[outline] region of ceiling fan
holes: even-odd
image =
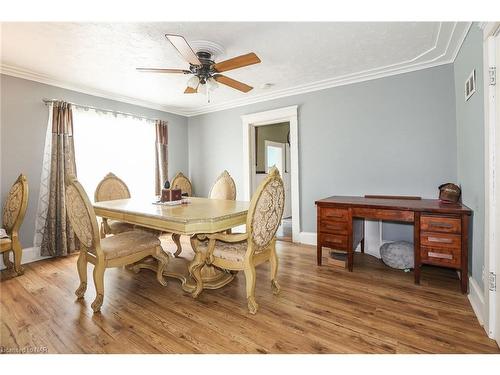
[[[151,68],[136,68],[139,72],[167,73],[188,74],[193,75],[187,82],[187,87],[184,92],[185,94],[200,93],[208,95],[209,91],[213,91],[218,87],[218,83],[223,84],[245,93],[254,88],[250,86],[219,73],[231,70],[255,64],[262,62],[257,55],[253,52],[216,63],[213,59],[211,52],[201,51],[195,53],[184,37],[179,35],[167,34],[165,36],[181,55],[189,64],[189,69],[173,69]]]

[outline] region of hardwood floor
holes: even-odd
[[[316,267],[315,247],[279,242],[278,247],[280,262],[279,279],[282,289],[280,296],[271,294],[268,264],[258,268],[256,294],[260,309],[256,316],[248,315],[246,305],[244,275],[240,273],[231,284],[221,289],[204,291],[196,301],[183,292],[177,280],[171,279],[166,288],[158,284],[152,271],[145,270],[136,275],[124,269],[107,269],[105,277],[105,301],[100,314],[93,315],[90,304],[95,296],[95,289],[90,281],[85,300],[77,302],[74,292],[79,285],[75,257],[44,260],[27,265],[24,276],[10,278],[6,270],[1,272],[0,293],[0,347],[14,351],[29,348],[45,348],[50,353],[386,353],[499,353],[498,346],[488,338],[476,319],[466,296],[461,295],[456,273],[450,270],[423,267],[421,287],[413,285],[413,274],[389,269],[378,260],[367,255],[356,254],[354,273],[329,266]],[[189,248],[189,243],[183,238],[184,249]],[[184,251],[182,256],[191,256],[189,249]]]

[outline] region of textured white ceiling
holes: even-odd
[[[263,98],[287,95],[317,82],[326,86],[411,70],[452,61],[470,24],[466,23],[413,22],[395,23],[378,22],[372,23],[308,23],[304,22],[270,23],[245,22],[233,23],[2,23],[1,56],[2,72],[55,83],[69,87],[144,102],[180,113],[189,114],[256,101]],[[184,68],[188,66],[164,37],[165,33],[182,34],[188,41],[205,40],[216,42],[224,47],[225,55],[218,57],[218,61],[253,51],[261,58],[262,63],[225,73],[228,76],[253,86],[254,90],[246,94],[222,86],[212,94],[210,106],[203,95],[184,95],[183,91],[188,77],[183,75],[151,74],[135,72],[136,67]],[[269,90],[260,88],[265,82],[274,84]]]

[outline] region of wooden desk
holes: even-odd
[[[195,255],[193,259],[177,258],[171,259],[164,273],[165,276],[174,277],[181,280],[183,289],[191,293],[196,298],[203,288],[210,289],[220,288],[228,283],[234,278],[234,274],[226,272],[210,265],[205,265],[205,254],[197,249],[199,235],[221,232],[246,223],[249,202],[190,197],[189,204],[175,206],[155,205],[152,200],[135,198],[97,202],[93,204],[96,215],[109,219],[122,221],[162,231],[175,233],[181,235],[187,235],[191,237],[191,242]],[[137,264],[136,268],[147,268],[156,271],[156,263],[149,259],[147,261]]]
[[[469,221],[472,211],[463,204],[443,204],[439,200],[427,199],[418,200],[398,199],[368,198],[351,196],[333,196],[315,202],[317,206],[317,264],[321,266],[322,248],[324,247],[347,251],[349,272],[353,270],[353,252],[359,242],[364,243],[363,233],[359,234],[354,223],[357,218],[405,222],[414,224],[414,275],[416,284],[420,283],[420,269],[422,264],[427,264],[457,269],[461,274],[461,293],[467,293],[468,281],[468,229]]]

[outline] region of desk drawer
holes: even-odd
[[[347,236],[343,235],[327,234],[322,233],[320,234],[322,241],[322,245],[326,247],[329,247],[333,249],[342,250],[347,250],[348,241]]]
[[[368,219],[383,220],[394,221],[413,222],[414,220],[414,211],[396,210],[386,209],[370,208],[354,207],[352,210],[352,217],[360,217]]]
[[[450,233],[461,234],[461,220],[458,218],[454,218],[435,216],[421,216],[421,231],[428,231],[437,232]]]
[[[428,247],[432,247],[456,249],[460,250],[461,246],[461,235],[448,234],[435,232],[421,232],[420,240],[421,242],[421,246]]]
[[[334,208],[321,208],[320,211],[320,216],[321,220],[325,220],[323,219],[330,220],[343,221],[347,221],[348,217],[348,210],[346,209]]]
[[[321,220],[320,225],[320,232],[347,235],[348,233],[348,225],[347,221],[337,221],[325,220]]]
[[[422,263],[448,267],[454,267],[459,268],[461,264],[461,253],[460,249],[452,248],[421,247],[420,254]]]

